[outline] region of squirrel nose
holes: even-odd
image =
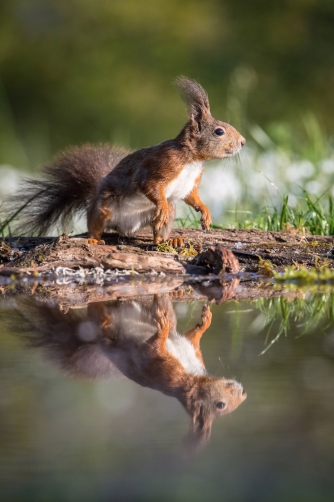
[[[246,141],[246,139],[242,137],[241,136],[241,140],[240,143],[242,147],[245,145]]]

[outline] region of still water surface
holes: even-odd
[[[0,408],[0,464],[1,500],[38,502],[135,500],[186,501],[327,501],[332,500],[334,485],[334,298],[331,293],[307,294],[247,302],[226,301],[220,304],[187,301],[168,294],[122,301],[92,303],[87,307],[64,309],[54,301],[12,293],[4,293],[0,306]]]

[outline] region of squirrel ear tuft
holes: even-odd
[[[193,117],[196,121],[200,121],[204,118],[211,117],[209,101],[207,93],[199,83],[184,76],[180,76],[175,79],[174,84],[178,90],[182,98],[186,104],[189,117]]]
[[[210,414],[209,410],[204,409],[203,405],[197,402],[197,404],[192,412],[192,427],[187,439],[188,448],[190,452],[194,452],[199,450],[203,448],[208,442],[210,438],[213,419],[214,419],[214,416]]]

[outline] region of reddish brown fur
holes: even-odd
[[[197,211],[201,211],[201,219],[202,229],[205,230],[209,229],[212,221],[210,212],[208,208],[204,204],[199,197],[198,188],[201,180],[202,174],[196,179],[195,185],[193,189],[190,193],[184,200],[185,203]]]
[[[102,180],[97,198],[92,206],[92,219],[100,210],[101,199],[105,204],[108,199],[117,197],[122,198],[125,190],[128,197],[139,191],[144,195],[157,207],[152,224],[155,244],[163,240],[159,231],[165,227],[170,227],[170,215],[172,209],[165,195],[166,188],[181,172],[184,166],[190,163],[228,157],[237,153],[245,143],[245,139],[230,125],[215,119],[211,116],[208,99],[204,89],[197,83],[182,77],[176,81],[188,105],[189,120],[176,138],[151,147],[141,149],[122,159],[112,172]],[[190,206],[202,213],[201,223],[204,230],[209,228],[211,221],[210,211],[201,200],[197,191],[201,180],[202,172],[196,179],[193,189],[184,200]],[[225,134],[221,136],[216,136],[214,131],[218,128],[222,128]],[[102,234],[97,231],[89,234],[99,240]],[[190,87],[192,91],[191,95],[185,95]],[[128,179],[133,179],[129,185]]]
[[[158,145],[141,149],[127,155],[126,151],[105,145],[88,145],[72,148],[55,158],[52,163],[44,168],[42,180],[24,180],[20,191],[3,205],[1,219],[6,220],[7,215],[26,205],[19,213],[20,222],[19,231],[26,234],[31,233],[43,234],[59,222],[63,225],[67,224],[75,212],[87,210],[88,237],[94,242],[100,241],[103,230],[107,227],[130,235],[140,227],[148,224],[152,227],[155,244],[168,239],[175,216],[175,201],[181,197],[187,204],[202,213],[201,220],[203,230],[210,226],[211,220],[210,212],[200,199],[198,189],[202,172],[190,184],[184,196],[166,197],[166,190],[170,183],[177,178],[185,168],[193,170],[196,162],[204,163],[212,159],[221,159],[236,154],[245,143],[245,139],[230,125],[215,119],[211,115],[208,98],[204,89],[196,82],[184,77],[180,77],[175,81],[188,108],[188,121],[175,139],[164,141]],[[126,205],[140,195],[153,209],[152,213],[138,208],[136,223],[131,230],[125,220],[131,221],[131,216],[126,213]],[[115,215],[119,210],[124,221],[119,222]],[[215,132],[219,127],[225,133],[219,137]]]
[[[115,363],[124,374],[141,385],[156,389],[170,396],[176,397],[183,405],[188,413],[192,416],[193,428],[193,438],[197,444],[204,443],[209,439],[213,420],[234,410],[246,399],[247,395],[241,386],[233,380],[205,375],[194,375],[186,371],[180,360],[166,349],[166,344],[170,331],[176,328],[176,319],[171,303],[166,297],[155,296],[156,309],[154,315],[158,329],[157,333],[145,342],[136,347],[135,351],[129,350],[127,364],[119,365],[120,357],[111,356]],[[197,357],[205,370],[204,362],[200,348],[200,340],[205,331],[210,327],[212,316],[209,306],[204,306],[202,312],[202,321],[183,335],[194,345]],[[100,320],[104,325],[105,343],[112,349],[117,349],[117,341],[113,337],[113,320],[99,309]],[[225,409],[217,409],[216,404],[222,400],[226,403]],[[108,322],[110,327],[110,333],[106,327]]]
[[[227,378],[210,376],[206,371],[200,348],[200,338],[210,326],[212,315],[208,306],[203,306],[201,322],[183,335],[193,344],[198,359],[203,369],[201,375],[187,370],[179,358],[172,354],[166,346],[168,338],[174,338],[176,331],[176,319],[172,304],[168,295],[155,296],[154,301],[130,302],[90,303],[85,317],[75,309],[65,313],[57,307],[44,303],[37,304],[30,299],[21,299],[15,316],[21,316],[20,321],[14,316],[8,317],[10,331],[17,332],[22,337],[28,337],[32,345],[45,348],[44,353],[63,370],[80,378],[107,378],[114,375],[117,369],[127,377],[142,386],[146,386],[178,399],[192,418],[192,438],[196,444],[203,444],[208,440],[213,420],[234,410],[245,400],[246,394],[240,384]],[[82,338],[82,326],[88,325],[95,330],[93,335],[91,330],[89,339]],[[216,404],[222,401],[226,403],[225,409],[219,409]],[[137,330],[131,333],[135,325]]]
[[[245,400],[247,396],[242,387],[233,380],[205,375],[194,375],[186,371],[179,359],[169,352],[165,346],[170,332],[176,328],[176,318],[170,300],[164,296],[155,296],[153,315],[158,328],[156,334],[141,344],[124,343],[114,335],[114,323],[107,307],[102,304],[89,304],[90,316],[99,319],[99,323],[102,327],[104,345],[106,353],[123,374],[140,385],[155,389],[167,395],[175,397],[179,400],[192,418],[192,432],[190,438],[192,445],[196,447],[203,446],[209,439],[213,420],[218,416],[224,415],[233,411]],[[205,369],[200,347],[200,340],[205,331],[210,327],[212,316],[209,306],[203,306],[202,321],[183,335],[193,344],[197,356]],[[226,403],[226,408],[218,409],[215,405],[222,400]]]

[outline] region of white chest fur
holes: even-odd
[[[184,165],[182,170],[178,176],[166,187],[165,191],[165,195],[167,199],[176,201],[174,200],[184,199],[192,190],[194,186],[195,182],[197,178],[201,173],[205,163],[197,161],[199,162],[194,162]]]
[[[176,357],[183,366],[186,372],[195,375],[206,375],[206,370],[196,355],[195,348],[187,338],[175,332],[170,334],[166,342],[166,349],[172,354]]]

